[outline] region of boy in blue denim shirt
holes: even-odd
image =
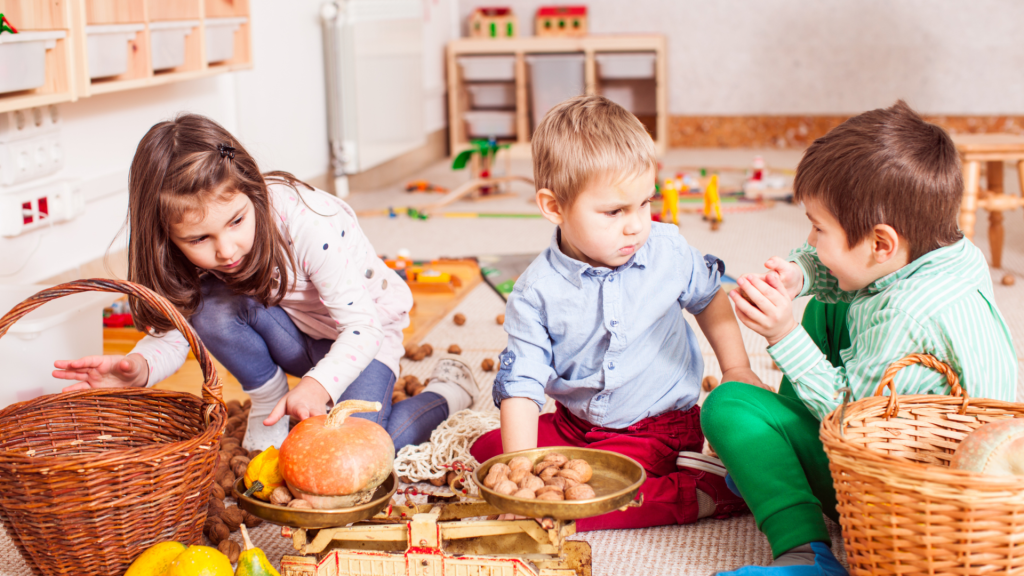
[[[549,112],[532,137],[537,202],[544,216],[557,225],[551,244],[518,279],[507,304],[504,326],[509,336],[492,391],[501,412],[501,429],[484,434],[471,449],[480,462],[503,452],[562,445],[606,449],[632,457],[644,466],[649,478],[641,488],[644,506],[576,522],[578,531],[691,523],[705,516],[724,517],[747,510],[745,504],[725,487],[723,466],[716,460],[700,454],[704,442],[697,403],[704,365],[696,336],[682,315],[682,308],[693,314],[711,344],[723,370],[723,379],[764,386],[750,369],[733,309],[719,284],[725,265],[714,256],[703,256],[684,241],[675,225],[652,224],[650,209],[658,163],[652,140],[640,122],[623,108],[600,96],[580,96],[561,103]],[[556,413],[539,415],[547,394],[557,401]]]

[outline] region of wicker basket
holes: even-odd
[[[828,415],[822,422],[821,437],[829,459],[851,574],[860,575],[941,575],[1024,574],[1024,477],[996,477],[948,468],[959,442],[973,430],[989,422],[1024,416],[1024,404],[967,398],[951,368],[929,355],[911,355],[889,367],[874,397],[855,401]],[[953,396],[915,395],[897,396],[892,379],[901,368],[916,362],[945,373],[953,391]],[[887,386],[892,391],[889,397],[880,396]]]
[[[204,372],[202,399],[190,394],[139,388],[97,389],[50,395],[9,406],[0,412],[0,521],[35,575],[120,575],[145,548],[168,539],[191,545],[200,542],[220,439],[227,419],[219,379],[208,353],[191,327],[169,302],[144,287],[126,282],[94,279],[71,282],[37,293],[0,319],[0,338],[17,319],[48,301],[65,295],[88,291],[119,292],[138,298],[162,311],[186,337]]]

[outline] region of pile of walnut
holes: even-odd
[[[248,452],[240,446],[245,434],[249,410],[251,403],[248,399],[244,405],[235,399],[227,403],[228,419],[224,435],[221,439],[220,448],[214,473],[215,481],[210,492],[204,533],[214,545],[221,545],[233,551],[231,544],[237,544],[229,540],[230,533],[237,531],[242,523],[251,528],[259,526],[263,521],[235,505],[226,508],[224,501],[226,497],[234,499],[233,487],[237,479],[244,476],[250,460],[260,453],[257,451]],[[224,549],[220,550],[231,557]]]
[[[559,453],[551,453],[535,465],[527,458],[520,456],[511,459],[508,464],[497,463],[492,466],[483,482],[484,486],[502,494],[520,498],[557,501],[566,500],[583,500],[597,497],[594,490],[587,482],[592,478],[592,468],[585,460],[577,459],[571,460]]]

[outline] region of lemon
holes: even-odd
[[[150,547],[135,559],[124,576],[159,576],[164,574],[176,557],[186,550],[186,546],[177,542],[170,541],[159,543]]]
[[[164,576],[233,576],[233,571],[231,563],[228,557],[215,548],[205,546],[190,546],[175,558]]]

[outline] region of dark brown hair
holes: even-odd
[[[889,108],[872,110],[851,118],[818,139],[809,147],[798,166],[794,186],[796,201],[813,198],[821,202],[843,227],[849,247],[859,244],[877,224],[888,224],[908,243],[911,261],[935,249],[952,244],[962,238],[957,222],[963,187],[960,163],[952,140],[942,128],[926,122],[902,100]]]
[[[250,295],[267,307],[279,304],[289,287],[289,276],[295,272],[294,258],[274,220],[266,177],[294,186],[300,184],[313,189],[286,172],[260,173],[254,159],[230,133],[217,123],[201,115],[182,114],[174,120],[155,124],[139,143],[129,172],[129,207],[128,280],[146,286],[166,298],[188,319],[201,303],[200,277],[204,272],[191,263],[171,240],[169,227],[189,217],[204,217],[206,202],[235,193],[245,194],[254,205],[255,235],[252,247],[238,272],[224,278],[234,291]],[[174,328],[163,314],[140,300],[132,298],[130,304],[136,326],[145,331],[165,332]]]

